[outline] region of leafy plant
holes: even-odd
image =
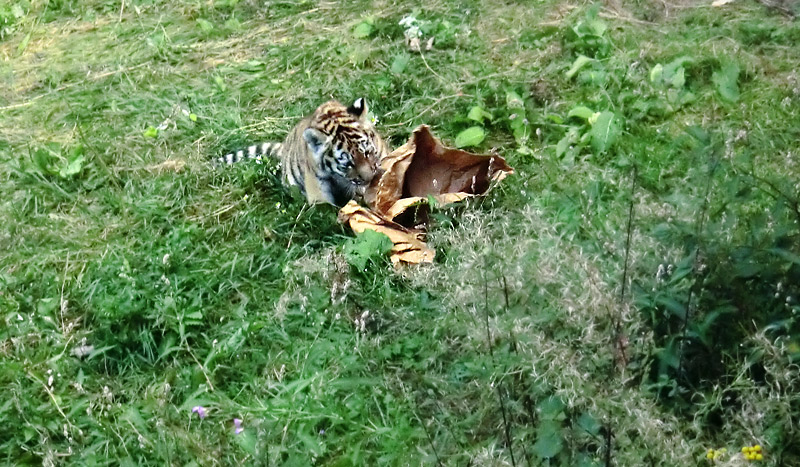
[[[347,241],[344,246],[343,252],[349,264],[358,271],[362,272],[366,270],[368,264],[375,264],[384,259],[391,250],[393,244],[389,238],[384,234],[371,230],[365,230],[354,238]]]
[[[26,13],[25,3],[19,2],[12,3],[0,6],[0,40],[3,40],[14,31],[16,25],[21,19],[25,17]]]
[[[611,43],[606,35],[608,28],[607,24],[602,20],[597,17],[600,9],[600,4],[595,4],[586,10],[583,17],[578,20],[569,30],[567,34],[567,44],[577,53],[593,58],[602,58],[607,56],[611,49]]]
[[[367,17],[360,22],[354,27],[353,32],[353,37],[359,39],[363,39],[368,37],[372,35],[375,29],[375,19],[372,17]]]
[[[731,61],[725,61],[719,70],[713,71],[712,80],[715,84],[718,95],[726,102],[731,103],[736,103],[739,99],[738,75],[740,71],[738,65]]]
[[[461,148],[480,145],[485,138],[487,133],[484,127],[484,123],[492,121],[493,115],[487,111],[480,105],[476,105],[471,107],[467,115],[467,121],[471,122],[476,124],[461,131],[456,135],[455,142],[456,147]]]
[[[556,158],[565,158],[566,163],[572,163],[577,155],[581,153],[583,148],[590,147],[595,155],[600,155],[610,150],[619,138],[621,131],[620,117],[609,111],[595,112],[586,106],[575,106],[569,112],[566,118],[583,123],[570,125],[566,128],[566,133],[556,145]]]
[[[79,145],[70,148],[66,148],[54,143],[33,150],[31,157],[36,167],[45,175],[57,176],[62,179],[70,179],[80,174],[84,167],[85,159],[83,146]]]

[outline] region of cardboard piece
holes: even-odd
[[[400,263],[416,264],[421,263],[431,263],[436,253],[422,241],[424,235],[421,231],[404,227],[387,219],[370,209],[361,206],[355,201],[351,200],[347,205],[339,210],[339,222],[347,222],[355,233],[359,233],[369,229],[388,235],[393,244],[390,256],[392,262],[396,265]]]
[[[414,130],[407,143],[395,150],[381,161],[382,176],[376,178],[367,189],[364,198],[369,208],[362,207],[353,201],[339,211],[340,222],[347,222],[356,233],[368,228],[384,233],[392,240],[395,245],[390,256],[394,264],[407,263],[431,263],[435,253],[423,242],[429,198],[433,198],[438,205],[446,205],[485,193],[493,182],[497,182],[514,172],[502,157],[494,155],[479,155],[444,146],[430,131],[429,126],[423,125]]]

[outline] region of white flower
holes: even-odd
[[[414,23],[418,22],[417,21],[416,17],[412,15],[408,15],[404,17],[403,17],[399,23],[397,23],[407,29],[413,27]]]

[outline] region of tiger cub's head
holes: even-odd
[[[349,108],[336,101],[330,101],[320,106],[311,116],[308,128],[304,130],[303,136],[319,166],[323,176],[328,175],[342,185],[338,189],[347,191],[350,199],[362,194],[365,188],[381,171],[379,165],[381,160],[388,152],[386,145],[375,129],[368,115],[368,110],[365,98],[358,98]]]

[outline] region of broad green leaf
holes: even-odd
[[[371,21],[366,20],[361,22],[354,28],[353,32],[353,36],[358,39],[366,38],[370,36],[374,30],[374,27]]]
[[[256,455],[256,443],[257,441],[252,429],[245,428],[240,434],[234,434],[237,443],[241,449],[251,455]]]
[[[203,316],[202,312],[200,311],[195,311],[185,315],[185,318],[196,320],[202,320]]]
[[[13,16],[17,19],[18,19],[22,18],[25,14],[25,13],[20,4],[16,3],[11,7],[11,12]]]
[[[361,46],[355,46],[348,55],[348,57],[353,64],[360,66],[364,64],[367,60],[371,54],[371,50],[367,47]]]
[[[670,80],[670,85],[675,88],[682,88],[685,83],[685,69],[681,66],[673,75]]]
[[[568,134],[559,141],[556,146],[556,154],[557,158],[561,158],[566,152],[569,148],[570,144],[572,143],[570,135]]]
[[[151,126],[150,126],[143,132],[143,136],[146,138],[154,138],[158,135],[158,131],[155,127]]]
[[[485,119],[493,120],[492,114],[486,111],[480,106],[473,106],[470,110],[468,114],[467,118],[475,121],[482,124]]]
[[[509,110],[513,111],[520,110],[524,109],[524,102],[522,98],[514,91],[506,91],[506,105]]]
[[[684,90],[679,93],[678,98],[678,104],[682,106],[692,102],[695,100],[695,96],[692,92],[685,90]]]
[[[224,92],[227,88],[227,86],[224,80],[221,76],[214,76],[214,81],[220,91]]]
[[[386,255],[391,249],[393,245],[391,241],[385,234],[372,230],[365,230],[355,238],[348,241],[344,247],[344,254],[348,262],[359,271],[363,271],[370,260],[374,258],[379,258]]]
[[[694,63],[694,59],[688,56],[681,56],[664,66],[664,74],[669,81],[673,75],[680,69],[684,68],[688,64]]]
[[[771,253],[780,257],[787,261],[795,264],[800,265],[800,256],[787,250],[779,248],[772,248],[768,250]]]
[[[733,266],[731,272],[734,277],[746,278],[750,278],[756,276],[764,270],[764,266],[762,264],[746,261],[742,261],[740,262],[736,262]]]
[[[690,135],[702,144],[707,145],[710,143],[710,135],[703,128],[698,126],[693,125],[689,126],[685,129],[686,133]]]
[[[685,84],[685,70],[684,65],[693,62],[693,58],[686,56],[682,56],[665,65],[657,64],[651,69],[650,76],[650,80],[653,84],[660,85],[667,85],[680,90]]]
[[[28,32],[21,42],[20,43],[17,48],[17,53],[20,54],[26,49],[29,42],[31,38],[31,32]]]
[[[595,112],[587,107],[583,106],[577,106],[569,110],[568,117],[576,117],[580,118],[584,120],[589,120]]]
[[[192,122],[196,122],[198,118],[196,114],[192,113],[190,113],[188,117]]]
[[[713,73],[712,79],[721,98],[725,101],[731,103],[737,102],[739,98],[738,77],[740,70],[737,64],[732,62],[728,62],[723,65],[721,69]]]
[[[570,79],[582,68],[587,64],[593,60],[588,57],[583,55],[579,55],[573,63],[570,69],[566,73],[566,78]]]
[[[588,22],[587,25],[593,34],[597,36],[603,36],[607,29],[607,25],[601,20],[594,19]]]
[[[550,396],[539,403],[536,408],[537,413],[542,420],[560,420],[564,419],[564,412],[565,405],[561,399],[555,396]]]
[[[34,163],[42,172],[50,174],[55,173],[54,164],[57,159],[57,155],[60,151],[56,152],[57,150],[45,147],[46,148],[38,148],[33,152],[32,157]]]
[[[597,117],[592,125],[591,132],[591,143],[593,151],[597,154],[607,151],[617,140],[620,132],[620,130],[615,113],[608,111],[603,111]]]
[[[241,30],[241,24],[239,20],[235,18],[229,18],[224,24],[225,30],[235,32]]]
[[[202,18],[198,18],[196,21],[199,27],[203,32],[207,33],[211,32],[214,28],[213,24],[207,20],[206,20]]]
[[[657,64],[650,70],[650,79],[651,83],[656,84],[662,82],[663,72],[663,67],[661,64]]]
[[[456,137],[455,142],[456,147],[460,148],[479,145],[485,138],[486,132],[482,127],[474,126],[461,131]]]
[[[561,452],[563,448],[563,438],[561,432],[561,428],[559,423],[553,421],[545,420],[539,423],[537,430],[537,439],[532,449],[535,454],[539,457],[545,459],[553,458]]]
[[[148,425],[137,408],[131,405],[123,414],[121,418],[129,422],[133,425],[137,427],[141,431],[146,431]]]
[[[577,421],[577,425],[586,432],[593,436],[597,436],[600,430],[601,426],[593,416],[587,412],[583,412],[579,417]]]
[[[659,362],[659,371],[662,375],[666,374],[666,370],[669,368],[677,369],[680,364],[679,347],[674,336],[667,343],[666,347],[656,350],[655,354]]]
[[[404,72],[410,60],[410,55],[404,53],[396,56],[391,64],[390,71],[395,74],[400,74]]]
[[[85,159],[83,155],[77,155],[79,156],[70,159],[66,165],[61,168],[59,172],[59,176],[63,178],[68,178],[74,175],[79,173],[82,169]]]
[[[660,296],[656,298],[656,303],[662,306],[674,316],[681,319],[684,319],[686,314],[686,309],[684,305],[673,298],[669,296]]]

